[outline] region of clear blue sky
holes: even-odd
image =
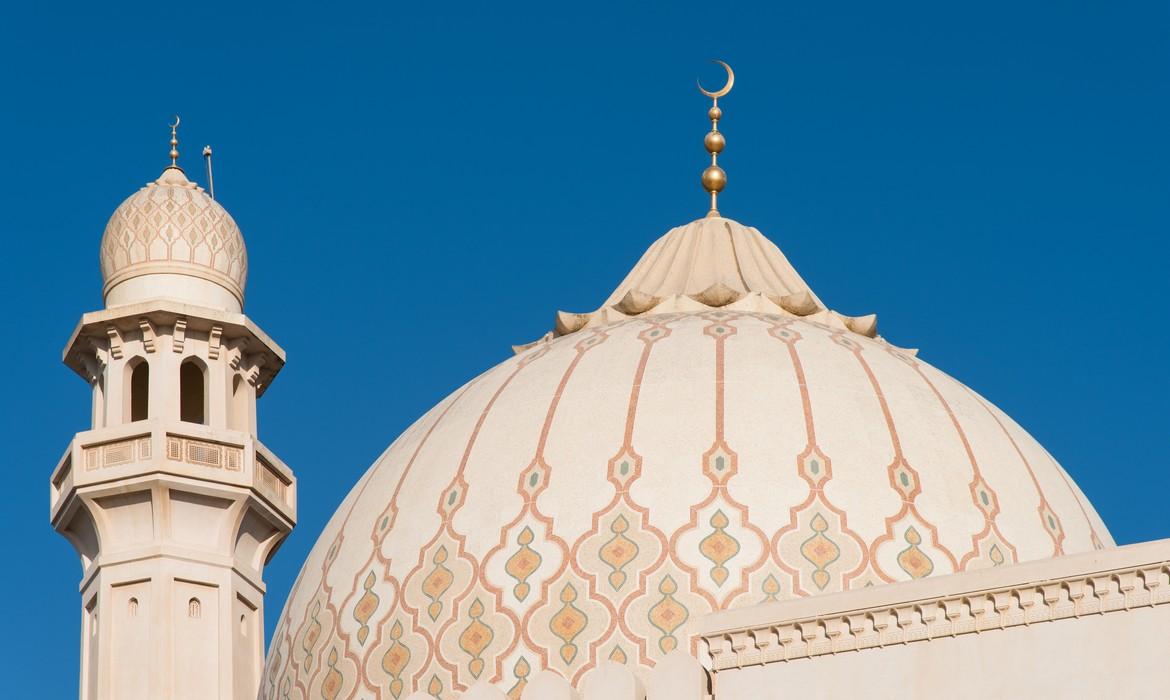
[[[824,301],[846,313],[878,312],[882,334],[984,393],[1032,432],[1072,472],[1121,544],[1169,536],[1170,323],[1166,320],[1170,218],[1170,5],[1164,2],[1016,3],[665,3],[654,6],[472,3],[290,3],[8,4],[0,21],[0,131],[4,136],[0,181],[7,374],[0,403],[7,500],[0,519],[11,559],[3,581],[7,697],[70,697],[76,692],[79,562],[48,522],[48,475],[72,434],[88,424],[88,387],[60,363],[60,351],[81,312],[101,308],[98,241],[111,210],[165,166],[170,115],[182,114],[182,164],[201,175],[200,146],[216,148],[216,193],[244,230],[252,263],[246,312],[287,349],[290,362],[260,404],[261,436],[300,478],[300,524],[269,568],[269,629],[324,521],[371,462],[398,433],[451,390],[549,328],[555,311],[595,309],[647,245],[668,228],[701,216],[706,101],[692,87],[696,74],[717,85],[721,74],[707,59],[724,58],[737,69],[737,87],[723,105],[730,182],[720,209],[776,240]]]

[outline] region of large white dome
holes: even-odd
[[[418,687],[445,699],[483,678],[516,690],[543,667],[574,679],[606,658],[643,667],[690,643],[687,623],[709,611],[1077,552],[1113,544],[1104,525],[1059,464],[1013,420],[956,380],[874,335],[872,319],[843,317],[824,308],[776,248],[756,231],[724,219],[708,219],[668,232],[598,313],[560,316],[558,332],[481,375],[435,407],[392,444],[341,505],[303,567],[272,640],[262,692],[269,698],[404,697]]]

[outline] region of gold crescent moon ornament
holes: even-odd
[[[728,94],[734,85],[734,72],[726,62],[718,60],[712,62],[722,66],[727,73],[727,81],[722,88],[714,92],[706,90],[698,79],[696,83],[701,93],[712,99],[713,103],[708,112],[708,116],[711,121],[711,130],[704,139],[704,145],[711,157],[710,165],[703,171],[701,178],[702,187],[710,196],[710,208],[707,214],[708,218],[721,217],[717,205],[718,194],[725,188],[727,181],[727,174],[718,164],[718,155],[725,149],[726,141],[718,127],[723,113],[718,104],[718,99]]]
[[[177,163],[177,158],[179,157],[179,153],[177,149],[178,144],[177,135],[177,129],[181,121],[179,116],[175,115],[174,119],[175,119],[174,123],[170,125],[171,133],[170,145],[171,149],[169,155],[172,161],[171,166],[173,168],[178,168]]]
[[[732,69],[726,62],[719,60],[714,60],[711,62],[721,65],[727,73],[727,83],[720,89],[713,92],[707,90],[702,86],[700,81],[696,78],[696,83],[701,93],[713,99],[717,99],[726,95],[730,92],[734,84],[735,77]]]

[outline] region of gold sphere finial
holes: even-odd
[[[175,119],[174,123],[170,125],[171,130],[170,149],[169,157],[171,158],[172,162],[170,167],[177,168],[177,160],[179,156],[178,148],[177,129],[181,121],[179,116],[175,114]]]
[[[710,194],[711,202],[707,217],[720,217],[717,207],[717,195],[726,187],[727,177],[726,172],[717,164],[717,155],[723,151],[726,144],[725,137],[718,131],[718,123],[722,117],[722,111],[718,105],[718,98],[728,95],[734,84],[734,73],[728,64],[719,60],[712,61],[722,66],[727,73],[727,81],[723,87],[715,91],[708,91],[696,80],[700,92],[712,99],[712,106],[707,112],[712,124],[711,131],[704,137],[704,146],[711,156],[711,164],[702,172],[701,183],[705,191]]]

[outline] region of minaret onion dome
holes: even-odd
[[[171,126],[169,163],[158,178],[127,198],[112,214],[103,235],[100,258],[104,284],[103,291],[107,307],[121,306],[162,297],[237,313],[242,312],[247,271],[247,254],[243,236],[231,215],[203,189],[189,179],[178,162],[179,156],[177,132],[180,120],[177,115]]]

